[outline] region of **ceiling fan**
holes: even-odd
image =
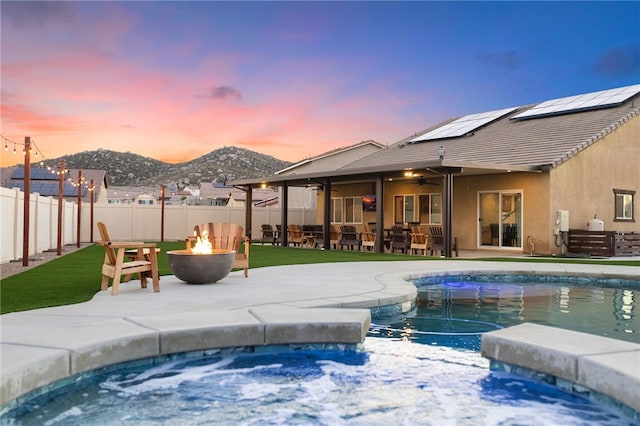
[[[429,182],[424,176],[420,176],[417,181],[417,185],[421,186],[424,185],[428,185],[439,186],[440,184],[436,182]]]

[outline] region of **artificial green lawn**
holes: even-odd
[[[100,273],[104,257],[104,247],[92,245],[38,266],[0,281],[0,314],[89,301],[100,289],[101,278]],[[339,262],[384,261],[402,261],[424,259],[442,259],[407,255],[333,250],[304,249],[289,247],[276,247],[269,245],[251,245],[250,268],[282,265]],[[477,260],[571,263],[582,262],[591,264],[596,263],[611,265],[640,266],[640,261],[568,259],[560,258],[508,258],[489,258]],[[165,242],[156,244],[163,252],[158,256],[160,275],[171,275],[165,251],[184,249],[184,242]]]

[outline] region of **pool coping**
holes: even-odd
[[[277,345],[330,343],[357,344],[363,342],[372,316],[391,308],[403,313],[411,309],[418,291],[408,280],[431,275],[510,273],[525,274],[584,275],[637,280],[640,268],[623,266],[496,262],[423,260],[396,262],[370,262],[299,265],[252,269],[248,278],[244,278],[241,271],[232,273],[218,284],[203,286],[186,285],[173,276],[162,276],[160,293],[151,293],[134,282],[122,286],[120,295],[113,297],[107,292],[99,292],[91,301],[79,304],[1,315],[0,353],[1,359],[0,400],[3,410],[29,392],[63,379],[108,365],[169,354],[207,349]],[[599,363],[605,375],[617,372]],[[632,379],[640,388],[640,371]],[[638,413],[640,407],[632,406]]]
[[[618,403],[619,407],[636,420],[640,419],[640,344],[569,330],[532,323],[524,323],[487,333],[482,336],[481,354],[491,362],[491,370],[508,372],[553,384],[564,390],[586,395],[600,400],[602,395]]]

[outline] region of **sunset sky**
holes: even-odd
[[[223,146],[243,147],[287,161],[296,161],[370,138],[387,145],[448,118],[640,83],[640,2],[174,2],[166,1],[51,2],[1,1],[1,136],[19,144],[29,135],[46,159],[99,148],[128,151],[168,162],[189,161]],[[3,139],[2,166],[23,162],[11,153],[14,146]]]

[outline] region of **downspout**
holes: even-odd
[[[448,258],[452,257],[452,215],[453,193],[453,175],[450,169],[447,169],[444,179],[444,221],[444,233],[443,237],[444,241],[444,256]]]

